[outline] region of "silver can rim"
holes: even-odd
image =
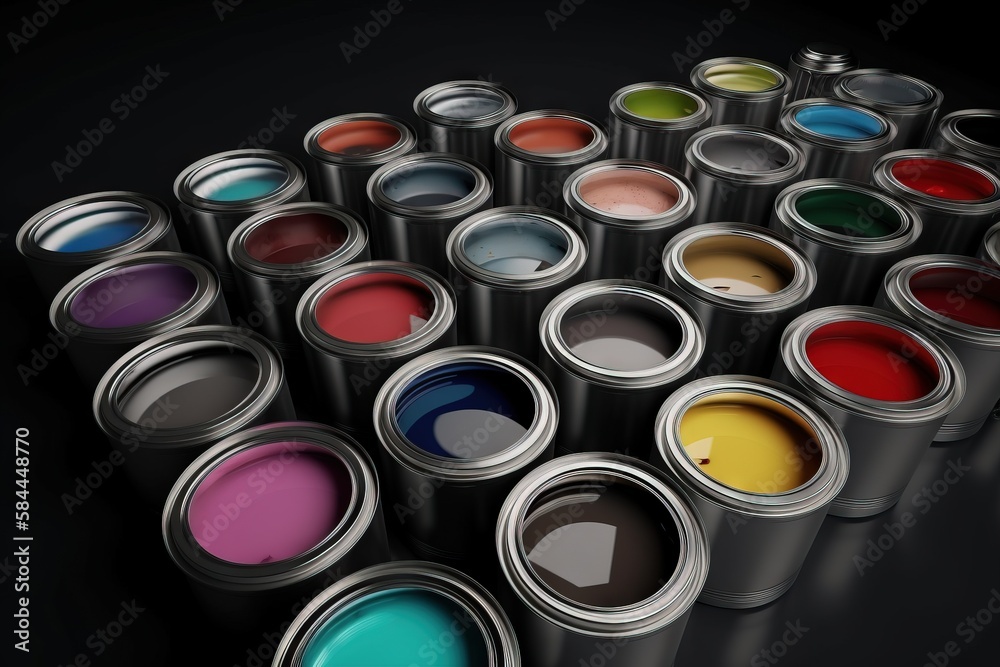
[[[453,229],[446,242],[447,257],[452,267],[468,280],[499,288],[518,290],[546,288],[566,280],[583,270],[588,256],[589,244],[583,231],[572,221],[548,209],[526,206],[505,206],[485,210],[467,218]],[[567,252],[557,263],[545,270],[529,274],[505,274],[485,269],[471,261],[464,249],[467,238],[480,227],[511,216],[525,216],[545,223],[559,230],[567,241]]]
[[[417,148],[416,132],[411,125],[404,120],[387,114],[362,112],[341,115],[322,121],[309,130],[302,141],[307,154],[321,162],[344,167],[367,167],[383,164],[397,157],[409,154]],[[393,126],[400,134],[400,140],[391,147],[371,154],[358,156],[335,153],[322,148],[319,143],[319,137],[327,130],[337,125],[357,121],[365,121],[382,122]]]
[[[813,395],[851,413],[885,422],[908,424],[931,422],[942,418],[956,408],[964,397],[966,388],[965,374],[957,357],[944,341],[932,333],[916,326],[903,317],[873,307],[857,306],[829,306],[804,313],[790,323],[783,332],[780,345],[780,355],[789,373]],[[887,401],[863,397],[841,388],[822,375],[810,361],[805,350],[806,341],[813,332],[824,325],[841,321],[859,321],[882,325],[901,332],[917,342],[930,354],[938,370],[938,381],[934,389],[925,396],[909,401]]]
[[[883,190],[861,182],[842,179],[820,178],[798,182],[785,188],[776,198],[774,209],[776,218],[789,233],[800,235],[816,243],[857,254],[880,254],[901,250],[914,244],[922,231],[922,223],[918,214],[907,202]],[[901,221],[900,229],[884,237],[871,238],[843,235],[816,226],[807,221],[797,210],[796,205],[801,195],[825,189],[856,192],[878,200],[897,214]]]
[[[487,645],[488,661],[484,667],[517,667],[520,663],[520,651],[513,626],[499,604],[483,586],[458,570],[441,564],[423,561],[395,561],[368,567],[345,577],[322,592],[305,606],[285,633],[275,652],[273,667],[302,667],[302,652],[319,629],[345,606],[372,593],[404,587],[424,589],[442,595],[472,615]]]
[[[451,328],[456,318],[457,298],[452,286],[432,270],[421,265],[392,260],[375,260],[347,264],[324,274],[303,293],[296,308],[296,325],[303,339],[321,352],[357,359],[396,357],[411,353],[433,343]],[[320,327],[316,315],[316,305],[327,289],[339,282],[365,273],[395,273],[421,282],[434,297],[435,307],[427,323],[415,332],[395,340],[379,343],[355,343],[333,337]]]
[[[938,268],[974,271],[979,275],[987,274],[991,280],[1000,281],[1000,267],[989,262],[961,255],[932,254],[911,257],[900,260],[887,271],[883,285],[884,298],[901,312],[936,334],[982,348],[993,349],[1000,347],[1000,329],[991,329],[963,323],[940,314],[923,305],[913,294],[910,288],[910,279],[921,271]]]
[[[157,450],[173,450],[203,445],[228,435],[246,426],[263,413],[285,386],[283,365],[280,357],[269,341],[258,334],[237,327],[224,325],[203,325],[185,328],[159,335],[139,344],[111,366],[100,381],[93,397],[92,410],[99,428],[113,440],[118,441],[142,433],[142,437],[134,438],[137,446]],[[184,353],[207,348],[237,349],[253,358],[259,369],[258,379],[251,391],[238,406],[210,422],[175,428],[158,428],[148,432],[139,430],[141,426],[124,417],[119,406],[119,398],[130,378],[141,377],[144,371],[153,370],[179,352]]]
[[[726,100],[731,100],[763,102],[784,96],[791,90],[791,80],[786,70],[772,63],[763,60],[736,56],[726,56],[707,60],[700,63],[693,68],[690,74],[690,81],[693,86],[704,94]],[[736,91],[723,88],[711,83],[705,74],[710,68],[723,65],[749,65],[763,69],[773,74],[777,79],[777,83],[770,88],[760,91]]]
[[[489,201],[493,193],[493,179],[489,171],[473,159],[453,153],[428,152],[410,154],[395,158],[379,167],[368,180],[366,188],[369,201],[374,208],[391,213],[404,216],[411,222],[425,222],[431,224],[442,222],[442,217],[452,218],[468,215]],[[437,162],[459,167],[471,173],[475,181],[472,192],[459,200],[446,204],[430,206],[408,206],[390,199],[383,191],[382,184],[395,171],[408,168],[413,164]]]
[[[118,257],[94,266],[75,277],[60,290],[50,306],[49,321],[57,331],[65,333],[72,327],[74,338],[96,343],[121,343],[138,342],[159,334],[179,329],[197,321],[216,306],[222,297],[221,285],[215,268],[202,258],[184,253],[169,251],[148,251]],[[164,317],[137,325],[110,328],[94,327],[79,322],[71,315],[71,306],[77,295],[95,281],[127,268],[154,264],[180,267],[189,271],[196,281],[196,288],[190,299],[178,309]]]
[[[516,595],[532,612],[564,630],[599,637],[637,637],[661,630],[684,616],[699,596],[708,577],[710,553],[708,534],[700,516],[683,489],[666,475],[645,462],[619,454],[590,452],[565,455],[540,466],[523,477],[508,495],[500,511],[495,535],[496,547],[502,573]],[[576,480],[609,478],[638,487],[660,501],[674,520],[680,543],[678,563],[670,578],[652,597],[624,607],[603,608],[577,603],[552,591],[534,575],[523,548],[520,528],[533,501],[541,494],[556,487]]]
[[[741,375],[721,375],[692,381],[674,392],[662,405],[655,423],[655,450],[660,460],[688,493],[740,515],[781,520],[796,519],[825,509],[839,494],[847,480],[849,468],[849,450],[841,429],[813,399],[798,391],[770,379]],[[822,451],[820,466],[812,478],[803,485],[784,492],[771,494],[742,491],[716,480],[702,471],[685,452],[679,433],[679,425],[684,412],[699,400],[716,393],[744,393],[769,399],[802,416],[815,434]]]
[[[821,52],[812,48],[816,42],[810,42],[793,54],[790,61],[803,70],[819,74],[830,75],[843,73],[855,69],[859,62],[857,56],[849,49],[844,46],[844,53],[840,55]]]
[[[711,119],[712,113],[711,105],[700,92],[693,88],[675,83],[662,81],[649,81],[632,84],[621,88],[612,95],[609,105],[610,111],[616,119],[629,124],[649,129],[670,132],[704,125]],[[624,99],[629,95],[644,90],[663,90],[683,94],[695,100],[697,107],[693,113],[686,117],[674,119],[658,119],[639,115],[627,108],[624,103]]]
[[[592,383],[609,387],[640,389],[662,386],[676,381],[695,369],[705,350],[706,334],[700,319],[689,306],[661,287],[640,281],[621,279],[604,279],[586,282],[563,291],[548,304],[540,317],[539,330],[542,351],[563,369]],[[605,368],[586,361],[573,354],[562,335],[560,325],[563,318],[572,307],[585,299],[621,294],[624,299],[639,298],[650,302],[675,318],[683,333],[678,348],[664,363],[651,368],[635,371],[624,371]]]
[[[700,301],[740,312],[775,312],[787,310],[805,303],[811,295],[817,283],[817,271],[813,262],[803,251],[773,230],[745,223],[718,222],[702,224],[680,232],[666,245],[662,257],[664,276],[685,293]],[[792,278],[788,285],[777,292],[761,295],[748,296],[727,294],[711,288],[698,281],[686,268],[683,261],[684,252],[690,244],[701,239],[720,235],[726,233],[767,243],[781,251],[791,261],[794,270]]]
[[[446,127],[452,127],[473,129],[480,128],[490,128],[498,124],[516,113],[517,107],[517,100],[511,91],[505,87],[492,81],[474,80],[454,80],[437,84],[427,88],[417,95],[413,103],[413,109],[416,116],[425,122]],[[459,88],[477,88],[497,94],[503,101],[501,107],[488,115],[466,119],[457,118],[441,115],[431,110],[428,103],[429,99],[436,94],[452,89]]]
[[[936,131],[938,135],[951,145],[986,159],[1000,160],[1000,146],[994,146],[976,141],[959,131],[958,123],[968,118],[980,117],[991,118],[1000,123],[1000,110],[978,108],[955,111],[946,115],[939,120]]]
[[[897,127],[895,122],[876,110],[836,98],[805,98],[790,103],[784,106],[779,117],[779,128],[790,137],[807,144],[836,149],[843,152],[861,152],[879,149],[890,145],[897,135]],[[797,120],[797,113],[804,108],[815,106],[834,106],[854,111],[865,115],[879,123],[880,129],[876,135],[862,140],[848,140],[819,134],[808,129]]]
[[[1000,221],[989,229],[984,237],[983,243],[978,258],[1000,265]]]
[[[273,205],[285,202],[301,193],[307,186],[304,168],[296,158],[284,153],[267,149],[237,149],[210,155],[195,162],[184,169],[175,179],[173,187],[175,197],[183,204],[195,210],[213,213],[248,213],[258,211]],[[280,187],[264,196],[235,201],[218,201],[205,198],[196,194],[192,187],[192,181],[199,172],[231,160],[256,159],[273,162],[281,166],[287,173],[286,180]]]
[[[160,201],[146,195],[128,191],[102,191],[73,197],[54,203],[35,214],[19,229],[16,239],[16,247],[25,258],[66,265],[91,265],[124,255],[145,250],[159,241],[173,229],[169,209]],[[41,248],[36,237],[42,227],[55,216],[72,208],[102,202],[113,204],[124,203],[138,207],[147,213],[149,220],[138,233],[122,242],[108,247],[82,252],[62,252]]]
[[[695,210],[697,202],[697,194],[691,181],[675,169],[649,161],[619,158],[599,161],[583,166],[568,177],[563,185],[563,196],[567,206],[572,212],[582,217],[605,225],[619,227],[630,230],[657,230],[680,224],[686,221]],[[642,216],[614,215],[590,205],[582,197],[580,190],[581,182],[587,177],[600,172],[622,170],[626,169],[652,173],[669,181],[678,191],[678,198],[674,205],[662,213]]]
[[[759,126],[743,125],[716,125],[699,131],[690,137],[685,146],[685,157],[689,165],[700,171],[715,177],[745,186],[764,185],[789,181],[796,179],[806,170],[806,156],[800,147],[789,139],[774,131]],[[789,154],[789,162],[778,169],[755,172],[725,167],[709,160],[703,152],[703,144],[710,139],[721,135],[736,136],[754,135],[779,146]]]
[[[343,206],[321,202],[292,202],[270,207],[251,216],[239,225],[230,236],[227,245],[227,255],[236,268],[252,275],[273,279],[282,279],[290,281],[322,275],[332,269],[355,260],[366,249],[368,242],[368,233],[366,225],[358,214]],[[258,227],[276,218],[304,213],[322,214],[341,223],[347,228],[347,236],[342,245],[329,254],[296,264],[276,264],[255,259],[246,248],[246,240]]]
[[[498,127],[494,136],[494,142],[498,151],[508,158],[534,164],[560,166],[577,164],[591,160],[601,155],[608,149],[609,141],[606,132],[598,122],[582,114],[564,109],[542,109],[518,114],[509,118]],[[514,144],[509,137],[510,132],[517,124],[545,118],[555,118],[582,123],[588,127],[594,135],[589,145],[574,151],[546,154],[527,151]]]
[[[932,149],[905,149],[885,154],[878,159],[873,168],[873,183],[883,189],[912,203],[926,208],[953,213],[987,213],[1000,212],[1000,176],[986,164],[968,157],[947,153]],[[898,161],[911,160],[936,160],[955,163],[976,172],[991,183],[994,192],[986,198],[975,200],[942,199],[905,186],[892,173],[892,168]]]
[[[864,68],[849,71],[839,75],[834,81],[832,90],[834,97],[898,116],[915,115],[940,107],[943,101],[943,94],[940,89],[918,78],[883,68]],[[927,93],[928,99],[920,103],[907,104],[884,102],[872,100],[862,97],[851,90],[848,86],[853,77],[869,75],[874,74],[903,80],[922,89]]]
[[[211,587],[236,592],[259,592],[292,585],[328,570],[356,546],[377,518],[379,510],[379,486],[374,464],[358,443],[343,432],[323,424],[295,421],[270,423],[235,433],[207,450],[188,466],[175,483],[167,499],[162,513],[161,532],[168,554],[185,575]],[[286,441],[318,447],[338,459],[350,475],[352,490],[351,502],[339,524],[319,543],[305,552],[291,558],[264,564],[244,564],[225,561],[202,548],[191,530],[188,519],[192,498],[203,481],[220,465],[231,457],[277,441]]]
[[[470,345],[450,347],[429,352],[412,359],[394,372],[383,385],[376,396],[372,410],[376,437],[384,450],[396,463],[420,474],[451,481],[479,481],[497,478],[525,468],[539,459],[550,447],[555,437],[559,414],[559,408],[554,388],[546,376],[532,363],[516,354],[497,348]],[[492,366],[515,375],[525,384],[532,396],[536,414],[526,433],[514,444],[499,453],[485,457],[464,459],[440,457],[426,452],[409,441],[400,429],[395,416],[395,409],[400,395],[411,382],[427,371],[457,362],[472,362]]]

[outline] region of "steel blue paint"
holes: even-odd
[[[795,114],[795,120],[804,128],[816,134],[833,138],[848,140],[869,139],[876,136],[883,131],[882,126],[875,117],[860,111],[833,105],[817,105],[804,108]]]
[[[476,186],[476,178],[474,173],[462,165],[445,162],[418,162],[397,170],[386,176],[381,185],[383,193],[392,201],[410,207],[421,207],[440,206],[454,203],[466,198],[473,192]]]
[[[65,253],[86,252],[104,249],[120,244],[137,235],[149,223],[150,217],[148,212],[133,204],[122,202],[112,202],[102,207],[84,206],[68,209],[53,216],[36,236],[38,246],[46,250]]]
[[[507,275],[526,275],[551,268],[565,257],[569,243],[564,233],[555,226],[541,221],[535,217],[515,214],[487,224],[469,234],[465,241],[463,249],[468,259],[481,268],[496,273]]]
[[[497,454],[516,444],[525,434],[535,419],[535,405],[529,386],[521,379],[509,371],[486,363],[460,362],[441,366],[418,376],[401,393],[395,417],[401,432],[412,444],[431,454],[447,458],[480,458]],[[472,437],[475,442],[465,442]]]

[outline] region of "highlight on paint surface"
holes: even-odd
[[[261,368],[253,356],[221,342],[219,345],[187,353],[179,352],[133,380],[119,400],[119,408],[125,418],[136,424],[155,423],[158,429],[186,428],[206,424],[218,420],[238,408],[250,395],[259,380]]]
[[[795,271],[793,262],[782,249],[764,240],[733,234],[721,234],[694,240],[683,250],[682,259],[684,267],[695,280],[719,292],[742,297],[751,297],[776,293],[789,286],[793,279]]]
[[[1000,277],[989,271],[963,267],[934,267],[916,273],[909,279],[909,288],[914,297],[927,309],[954,321],[973,326],[996,331],[1000,330]]]
[[[704,77],[711,84],[724,90],[740,92],[763,92],[774,88],[779,85],[778,75],[766,68],[757,65],[745,63],[715,65],[705,70]]]
[[[345,156],[363,157],[387,151],[397,145],[402,139],[402,133],[394,124],[379,120],[352,120],[333,124],[321,132],[316,139],[319,147],[328,152]]]
[[[484,87],[469,85],[449,87],[431,94],[425,100],[426,107],[433,113],[446,118],[458,120],[475,120],[488,117],[498,112],[504,107],[505,98],[495,91]]]
[[[70,315],[76,322],[86,326],[105,329],[138,326],[164,319],[177,312],[193,298],[198,288],[197,278],[188,268],[177,264],[151,263],[126,266],[104,275],[88,283],[77,292],[69,306]]]
[[[802,108],[794,114],[795,121],[803,128],[815,134],[826,137],[844,140],[862,140],[874,138],[884,131],[884,125],[874,116],[861,110],[833,104],[817,104]]]
[[[381,188],[384,195],[392,201],[402,205],[419,208],[423,207],[442,206],[458,202],[468,197],[474,192],[476,185],[476,175],[470,168],[460,164],[434,160],[428,160],[408,163],[390,172],[382,179]]]
[[[502,218],[493,220],[477,226],[465,238],[462,249],[469,261],[485,270],[506,275],[526,275],[550,269],[563,260],[568,250],[569,240],[560,228],[542,218],[526,214],[512,214]]]
[[[593,130],[588,124],[576,119],[556,117],[543,117],[520,121],[509,129],[508,138],[516,146],[524,151],[541,154],[558,154],[575,152],[586,148],[594,142],[597,138]]]
[[[905,332],[883,324],[859,320],[844,320],[829,323],[819,327],[810,334],[805,344],[808,361],[820,374],[835,385],[852,393],[872,399],[897,402],[917,400],[931,393],[939,381],[940,373],[937,364],[926,347]]]
[[[289,173],[281,163],[269,159],[256,157],[238,157],[216,161],[202,167],[191,177],[190,188],[195,195],[204,199],[217,202],[233,202],[246,201],[263,198],[279,190],[289,180]]]
[[[526,382],[510,370],[490,364],[470,361],[449,363],[424,372],[409,383],[400,394],[395,407],[395,420],[405,438],[415,446],[432,455],[455,459],[480,459],[500,454],[521,441],[535,420],[536,410],[534,398]]]
[[[486,643],[483,633],[468,611],[449,597],[429,589],[415,588],[392,588],[366,594],[346,605],[323,623],[309,639],[302,653],[302,667],[371,667],[408,666],[421,659],[421,651],[429,651],[438,667],[481,667],[489,663]]]
[[[244,247],[249,255],[258,261],[273,264],[299,264],[320,259],[334,253],[342,247],[348,236],[348,229],[344,223],[331,215],[315,212],[283,214],[274,217],[256,226],[245,238]]]
[[[325,448],[298,442],[277,442],[254,446],[224,459],[197,485],[188,507],[188,524],[194,538],[204,550],[224,561],[250,565],[276,562],[302,555],[322,543],[341,523],[351,502],[352,480],[346,466],[338,456]]]
[[[890,168],[892,176],[901,184],[909,189],[942,199],[960,201],[973,201],[985,199],[996,194],[996,186],[982,173],[957,162],[941,158],[907,158],[896,161]]]
[[[563,485],[542,495],[529,506],[521,532],[521,538],[529,564],[539,579],[556,593],[577,603],[605,608],[626,606],[646,600],[658,592],[672,576],[679,559],[679,534],[674,520],[664,504],[645,490],[630,484],[596,482]]]
[[[683,412],[678,428],[680,439],[686,453],[704,474],[725,485],[744,492],[766,494],[789,492],[804,485],[815,476],[823,458],[815,432],[802,417],[789,407],[769,398],[746,392],[718,392],[697,400]]]
[[[685,118],[695,113],[698,108],[698,101],[691,96],[679,91],[661,88],[645,88],[626,94],[622,100],[623,106],[629,111],[641,117],[656,120],[676,120]]]
[[[821,188],[801,193],[794,201],[794,207],[797,214],[808,223],[816,227],[838,235],[862,239],[877,239],[889,236],[899,231],[903,225],[903,220],[898,210],[886,201],[866,193],[838,187]]]
[[[767,135],[754,133],[731,133],[723,131],[710,134],[701,141],[700,146],[701,153],[705,160],[722,168],[740,172],[757,173],[776,171],[786,167],[792,160],[792,156],[786,148]]]
[[[369,344],[391,342],[419,332],[433,315],[436,307],[435,297],[428,286],[418,279],[392,272],[370,272],[355,275],[336,282],[326,289],[316,303],[315,316],[319,327],[331,337],[354,343]]]
[[[680,195],[676,184],[670,179],[655,172],[644,169],[624,167],[591,172],[582,178],[577,186],[581,199],[594,208],[610,214],[625,217],[638,217],[659,215],[667,212],[675,205]]]
[[[122,244],[138,235],[150,221],[150,215],[143,207],[126,202],[104,201],[93,202],[67,208],[50,216],[35,233],[34,239],[40,248],[54,252],[71,253],[96,251]]]
[[[603,294],[582,299],[567,310],[558,324],[560,336],[575,356],[588,363],[615,371],[639,371],[652,369],[668,361],[680,348],[684,330],[676,315],[661,303],[649,299],[617,294]]]

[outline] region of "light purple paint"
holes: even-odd
[[[118,328],[136,326],[160,320],[178,311],[195,295],[198,285],[195,275],[185,267],[172,264],[157,263],[126,266],[89,283],[78,292],[70,306],[70,314],[77,323],[96,328]]]

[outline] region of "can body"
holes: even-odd
[[[541,367],[553,384],[563,410],[574,417],[560,422],[557,438],[557,449],[560,454],[590,451],[614,451],[645,460],[652,444],[652,428],[658,408],[670,393],[690,379],[704,352],[706,333],[693,311],[658,287],[634,281],[600,280],[585,283],[562,293],[547,306],[538,327],[542,344]]]
[[[897,128],[897,134],[892,146],[892,150],[920,148],[926,146],[943,100],[943,94],[939,89],[916,78],[882,69],[872,68],[847,71],[836,78],[833,88],[833,96],[846,101],[865,106],[880,112],[892,120]]]
[[[692,221],[694,225],[712,222],[735,221],[765,226],[769,220],[774,200],[784,188],[802,179],[806,166],[805,156],[797,145],[772,131],[747,125],[711,127],[695,134],[687,143],[685,176],[691,181],[697,194],[699,204],[695,210]]]
[[[929,147],[942,152],[971,158],[989,165],[995,171],[1000,172],[1000,142],[996,133],[1000,127],[1000,111],[988,109],[970,109],[950,113],[940,119],[930,140]]]
[[[241,431],[207,450],[180,475],[163,509],[162,532],[169,556],[190,581],[203,605],[220,624],[237,628],[281,622],[295,603],[308,599],[344,576],[389,559],[386,532],[379,499],[378,479],[373,463],[354,441],[328,426],[306,422],[278,422]],[[296,527],[281,526],[291,518],[279,515],[297,510],[301,521],[303,508],[287,504],[282,494],[297,494],[296,484],[313,484],[314,495],[332,503],[350,499],[334,513],[316,512]],[[238,520],[270,533],[278,543],[259,543],[248,530],[233,538],[225,533],[246,528],[232,523]],[[248,487],[256,492],[251,505],[239,491]],[[219,506],[243,510],[234,517],[222,511]],[[251,466],[270,472],[270,484],[259,474]],[[277,519],[257,511],[264,507],[279,514]],[[232,488],[233,480],[245,482]],[[296,542],[294,548],[280,542]]]
[[[926,149],[898,151],[881,156],[873,168],[872,184],[908,202],[920,216],[924,227],[914,250],[920,253],[949,253],[974,255],[987,229],[1000,219],[1000,176],[978,161]]]
[[[964,370],[967,388],[963,399],[948,415],[934,440],[941,442],[950,442],[975,435],[982,427],[1000,397],[1000,269],[995,265],[968,257],[953,255],[922,255],[901,260],[888,271],[876,301],[877,306],[912,319],[941,338],[959,359]]]
[[[693,185],[680,172],[649,162],[625,159],[613,159],[593,163],[575,172],[566,181],[563,194],[568,216],[580,225],[592,245],[586,274],[589,279],[614,278],[634,279],[655,284],[659,281],[661,252],[667,241],[680,231],[688,227],[697,205],[697,197]]]
[[[394,261],[372,261],[346,265],[327,273],[304,293],[297,306],[296,319],[312,381],[323,411],[335,425],[358,435],[374,459],[378,460],[378,451],[370,445],[372,429],[372,409],[376,395],[384,382],[404,363],[424,352],[457,344],[456,299],[453,289],[437,275],[422,266]],[[383,309],[372,309],[375,303],[384,305]],[[360,329],[351,325],[359,322],[365,324]]]
[[[605,132],[595,121],[573,112],[561,110],[543,110],[519,114],[510,118],[498,127],[494,139],[496,150],[495,174],[497,185],[495,201],[498,206],[536,206],[562,212],[563,204],[561,199],[563,184],[572,172],[584,165],[606,157],[609,143]]]
[[[777,599],[792,586],[833,499],[844,485],[849,469],[849,455],[840,430],[818,406],[803,395],[779,383],[750,376],[728,375],[694,381],[678,390],[663,404],[657,419],[653,463],[679,481],[704,520],[711,543],[712,566],[699,601],[719,607],[744,608],[757,607]],[[797,431],[783,433],[788,451],[780,458],[758,466],[749,462],[756,457],[745,449],[758,446],[762,452],[780,439],[772,434],[758,441],[749,424],[784,423],[788,417],[797,421]],[[712,447],[711,462],[699,444],[725,439],[734,426],[745,444],[743,450]],[[754,418],[741,425],[734,416],[742,409]],[[708,420],[699,412],[725,409]],[[711,464],[735,463],[735,468],[708,468]]]
[[[839,178],[863,181],[868,179],[875,161],[883,154],[890,150],[897,131],[892,121],[878,112],[837,100],[822,98],[806,98],[789,104],[782,110],[778,124],[779,130],[791,138],[802,150],[806,158],[806,167],[803,178]]]
[[[410,262],[423,265],[442,275],[449,273],[445,244],[449,234],[461,220],[493,205],[493,179],[485,168],[457,155],[438,153],[420,153],[396,159],[376,171],[369,180],[368,193],[370,205],[373,254],[376,258]]]
[[[662,283],[670,293],[686,303],[697,315],[706,330],[705,352],[697,369],[697,376],[737,373],[763,376],[768,373],[777,353],[781,332],[785,325],[804,311],[817,282],[816,269],[809,257],[775,232],[737,223],[716,223],[697,226],[676,236],[664,250]]]
[[[448,238],[447,249],[451,270],[451,281],[458,297],[459,333],[460,343],[503,348],[533,360],[538,356],[538,320],[549,301],[561,291],[583,280],[589,245],[582,231],[566,218],[547,210],[535,207],[501,207],[481,212],[461,222]]]
[[[517,103],[513,94],[503,86],[491,82],[475,80],[462,80],[442,83],[422,91],[414,100],[413,109],[419,120],[418,128],[422,142],[429,146],[423,150],[452,153],[464,156],[479,164],[492,168],[495,158],[494,134],[500,124],[516,113]]]
[[[693,68],[690,75],[691,85],[709,100],[712,107],[712,125],[740,124],[769,128],[775,127],[780,111],[788,100],[791,89],[791,81],[784,69],[765,61],[739,57],[723,57],[703,61]]]
[[[189,326],[231,323],[216,272],[207,262],[195,256],[171,252],[143,252],[117,258],[95,266],[71,280],[57,295],[50,309],[50,321],[55,330],[66,337],[68,354],[79,376],[90,389],[95,388],[106,371],[121,357],[138,344],[157,335]]]
[[[684,169],[684,149],[687,141],[693,134],[709,124],[713,110],[708,100],[691,88],[667,82],[647,82],[627,86],[617,91],[610,100],[610,157],[653,162],[678,170]]]
[[[882,513],[896,504],[947,415],[960,403],[966,387],[960,362],[941,340],[900,318],[867,306],[834,306],[810,311],[789,324],[783,335],[781,353],[772,376],[812,396],[841,428],[851,454],[851,473],[829,511],[833,515],[857,518]],[[877,380],[882,372],[893,377],[892,387],[881,386]]]
[[[154,337],[133,349],[107,371],[94,394],[93,409],[97,424],[124,459],[124,467],[140,496],[156,506],[161,506],[178,476],[205,449],[240,429],[270,421],[290,420],[296,418],[285,381],[280,357],[266,340],[254,334],[245,334],[233,327],[212,325],[186,328]]]
[[[832,95],[834,81],[839,74],[858,68],[858,59],[850,49],[837,44],[818,42],[808,44],[791,56],[788,67],[788,73],[791,80],[791,89],[789,101],[815,97],[828,97]]]
[[[230,238],[227,249],[240,293],[242,310],[236,324],[256,331],[268,338],[285,358],[301,358],[301,338],[297,332],[295,312],[299,299],[306,289],[325,273],[342,265],[370,259],[367,228],[359,215],[343,207],[321,203],[302,202],[275,206],[252,216],[238,226]]]
[[[338,116],[322,122],[313,127],[304,138],[304,147],[311,159],[309,163],[309,176],[314,199],[346,207],[366,219],[369,214],[367,183],[373,173],[380,167],[393,159],[417,151],[416,131],[406,122],[396,117],[374,113],[357,113]]]
[[[875,187],[859,182],[837,179],[815,179],[801,182],[787,188],[776,199],[770,227],[786,237],[812,259],[817,271],[817,284],[809,300],[809,308],[841,304],[866,305],[872,303],[882,278],[888,268],[911,252],[922,230],[920,218],[907,203]]]
[[[274,205],[298,201],[308,201],[309,195],[305,173],[300,163],[290,156],[271,150],[242,149],[212,155],[194,163],[181,172],[173,184],[183,220],[182,237],[194,253],[210,261],[216,268],[225,292],[236,295],[237,289],[232,267],[227,254],[227,243],[235,228],[253,214]]]
[[[524,645],[536,648],[525,656],[526,667],[560,667],[564,665],[588,664],[595,655],[604,655],[623,667],[672,665],[694,602],[702,590],[709,567],[709,542],[702,521],[678,485],[648,464],[622,455],[594,453],[563,456],[531,472],[512,490],[502,509],[496,531],[496,547],[503,576],[500,596]],[[561,581],[555,589],[551,579],[542,579],[549,572],[563,570],[572,581],[571,564],[599,563],[608,549],[622,567],[591,586]],[[634,532],[621,523],[628,516],[633,528],[664,531],[684,555],[680,561],[671,549],[650,545],[644,553],[624,546]],[[575,540],[576,549],[566,544],[578,522],[586,522],[589,514],[601,512],[606,527],[618,525],[610,540],[594,532],[586,541]],[[622,585],[622,571],[632,574],[634,583],[658,578],[641,592]],[[617,508],[602,512],[598,507],[603,498],[621,502]],[[541,496],[552,501],[549,513],[539,507]],[[568,487],[579,489],[581,494],[570,499]],[[546,514],[554,522],[546,526]]]
[[[19,230],[16,241],[18,251],[23,256],[38,287],[47,301],[51,301],[70,280],[90,267],[127,254],[146,251],[179,251],[180,247],[168,209],[161,203],[143,195],[121,191],[107,191],[79,196],[56,203],[33,216]]]
[[[989,229],[985,235],[978,254],[978,258],[1000,265],[1000,221]]]

